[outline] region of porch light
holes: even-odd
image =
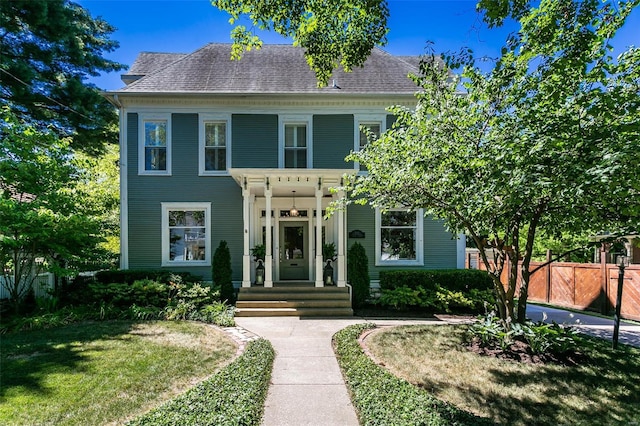
[[[289,215],[292,217],[296,217],[299,215],[299,211],[296,209],[295,202],[295,190],[292,191],[293,197],[293,205],[289,212]]]

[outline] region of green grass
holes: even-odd
[[[435,397],[499,424],[520,425],[555,425],[560,424],[583,425],[640,425],[640,350],[624,346],[618,351],[611,350],[609,342],[589,338],[579,339],[581,352],[589,356],[590,361],[577,366],[539,365],[524,364],[477,355],[466,350],[463,345],[465,326],[405,326],[376,332],[365,340],[366,346],[376,360],[382,363],[397,376],[428,392]]]
[[[238,426],[259,425],[262,417],[264,404],[267,394],[275,353],[270,343],[263,339],[250,341],[242,355],[214,376],[160,407],[130,422],[128,426],[199,425]]]
[[[152,322],[108,321],[104,322],[84,322],[57,328],[2,335],[0,343],[0,424],[13,425],[38,424],[87,425],[121,424],[127,419],[144,412],[171,398],[209,376],[228,363],[235,355],[236,345],[226,336],[208,325],[186,322]]]
[[[377,365],[364,353],[357,340],[363,331],[374,326],[370,324],[358,324],[342,330],[334,335],[333,340],[335,351],[361,425],[379,425],[412,426],[426,425],[439,426],[468,425],[483,425],[490,424],[485,420],[445,402],[440,401],[431,394],[395,376]]]

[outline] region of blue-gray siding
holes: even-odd
[[[138,115],[130,112],[127,117],[128,169],[128,202],[129,267],[133,269],[159,268],[161,264],[161,202],[212,202],[211,249],[212,255],[221,240],[227,241],[231,252],[233,280],[242,280],[242,250],[243,234],[241,189],[230,176],[198,176],[198,115],[194,113],[172,114],[172,170],[171,176],[139,176],[138,171]],[[232,166],[239,168],[276,168],[278,164],[278,116],[274,114],[233,114],[232,119]],[[313,144],[314,168],[349,168],[344,158],[353,147],[354,125],[353,115],[315,115],[313,119]],[[444,229],[441,222],[424,218],[424,267],[431,269],[456,268],[456,241]],[[367,206],[350,206],[347,213],[348,231],[359,229],[365,233],[365,239],[348,239],[347,248],[357,241],[364,245],[367,252],[372,280],[378,280],[380,270],[397,268],[390,266],[375,267],[375,212]],[[209,279],[211,275],[209,267],[172,268],[176,270],[186,270]],[[396,117],[388,115],[386,124],[390,127]]]
[[[278,115],[242,114],[234,114],[232,117],[232,167],[239,168],[278,168]]]
[[[345,158],[353,148],[354,144],[354,119],[353,115],[315,115],[313,118],[313,164],[314,168],[339,169],[353,168],[353,162],[345,163]]]
[[[198,114],[172,114],[172,176],[138,176],[138,166],[137,131],[138,125],[137,114],[128,114],[128,139],[128,196],[129,268],[134,269],[156,269],[160,267],[162,257],[161,248],[161,202],[211,202],[212,209],[211,232],[211,241],[212,255],[221,240],[227,240],[232,260],[233,280],[240,280],[242,276],[242,199],[240,187],[230,176],[198,176]],[[171,267],[173,271],[187,270],[210,280],[211,273],[210,267]]]

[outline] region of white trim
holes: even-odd
[[[424,214],[422,209],[415,211],[416,219],[416,239],[415,243],[416,255],[416,260],[381,260],[381,210],[377,207],[375,210],[375,264],[377,266],[424,266],[424,229],[423,224],[424,218]],[[408,211],[405,209],[389,209],[386,211]]]
[[[457,252],[457,269],[465,269],[466,263],[466,237],[465,233],[459,233],[457,236],[456,246]]]
[[[285,125],[296,124],[302,124],[306,126],[306,134],[307,138],[306,142],[307,156],[307,165],[306,169],[313,169],[313,125],[312,127],[313,119],[313,115],[309,114],[299,115],[282,115],[278,114],[278,168],[285,168]]]
[[[231,114],[223,114],[203,113],[201,112],[198,114],[199,118],[199,135],[198,133],[199,143],[198,153],[199,161],[199,176],[210,176],[229,175],[228,171],[231,167],[231,152],[232,146],[231,123]],[[211,171],[205,170],[205,124],[209,122],[225,123],[225,138],[226,160],[226,169],[222,171]]]
[[[154,113],[142,113],[138,114],[138,175],[161,176],[171,176],[171,156],[172,158],[171,142],[172,126],[171,113]],[[145,132],[144,125],[145,121],[155,121],[166,121],[167,125],[166,132],[166,170],[145,170]]]
[[[128,127],[127,112],[123,107],[119,112],[120,129],[119,134],[120,149],[119,156],[120,180],[120,269],[128,269],[129,259],[128,234],[128,167],[127,158],[128,150],[127,127]]]
[[[161,266],[211,266],[211,237],[212,233],[211,228],[211,202],[161,202],[162,213],[161,222],[161,237],[162,261]],[[169,227],[168,214],[169,210],[204,210],[205,224],[205,259],[196,261],[173,261],[169,260],[170,245],[169,244]]]
[[[360,126],[363,124],[367,124],[380,123],[380,135],[386,131],[386,126],[387,114],[354,114],[354,141],[353,152],[360,152]],[[359,173],[367,173],[360,170],[360,165],[358,162],[354,162],[354,169],[359,170]]]

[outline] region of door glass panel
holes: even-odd
[[[285,226],[284,233],[285,257],[286,260],[303,259],[304,257],[304,228],[301,226]]]

